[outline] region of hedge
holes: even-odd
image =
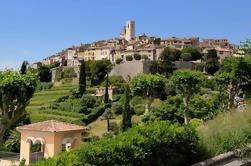
[[[91,110],[91,113],[85,116],[82,121],[87,125],[92,122],[99,118],[105,111],[106,107],[105,105],[101,105],[101,106],[94,108]]]
[[[155,122],[134,127],[126,132],[120,134],[114,137],[104,138],[100,140],[83,144],[79,149],[62,153],[55,157],[40,161],[33,165],[38,166],[66,166],[70,165],[79,166],[85,165],[106,166],[114,166],[118,165],[135,166],[139,165],[152,166],[156,165],[163,166],[189,165],[197,161],[199,157],[198,153],[198,137],[195,130],[188,127],[181,126],[177,124],[171,124],[166,121],[162,121],[158,122]]]

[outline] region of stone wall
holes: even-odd
[[[0,159],[0,166],[17,166],[21,163],[18,161],[14,160]]]
[[[126,79],[129,77],[127,76],[134,77],[141,73],[149,73],[150,71],[149,72],[150,65],[150,61],[127,61],[123,63],[118,65],[115,65],[113,69],[110,74],[111,75],[119,75]]]

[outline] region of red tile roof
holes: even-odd
[[[17,128],[18,131],[28,130],[33,131],[52,132],[57,132],[70,131],[83,130],[87,129],[85,127],[72,124],[68,123],[62,122],[51,120],[49,121],[39,122],[37,123],[26,125],[18,127]]]

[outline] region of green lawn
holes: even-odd
[[[47,120],[55,120],[72,123],[78,124],[82,124],[81,120],[83,116],[83,114],[72,112],[68,112],[57,110],[49,109],[48,107],[54,101],[59,98],[63,96],[68,95],[70,94],[70,90],[76,88],[76,84],[75,86],[69,85],[64,85],[60,86],[54,87],[48,90],[42,91],[34,94],[33,98],[32,98],[28,107],[27,106],[27,110],[29,114],[31,119],[31,123],[34,123]]]

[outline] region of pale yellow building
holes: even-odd
[[[71,149],[78,148],[82,142],[82,134],[85,130],[85,127],[67,123],[50,120],[51,121],[46,121],[27,125],[19,127],[17,127],[17,131],[21,132],[21,137],[20,154],[10,157],[0,159],[0,166],[10,166],[14,163],[15,164],[19,164],[19,162],[24,161],[27,165],[31,163],[37,162],[39,160],[43,158],[53,157],[63,151],[67,151]],[[34,151],[34,144],[39,148],[39,150]]]

